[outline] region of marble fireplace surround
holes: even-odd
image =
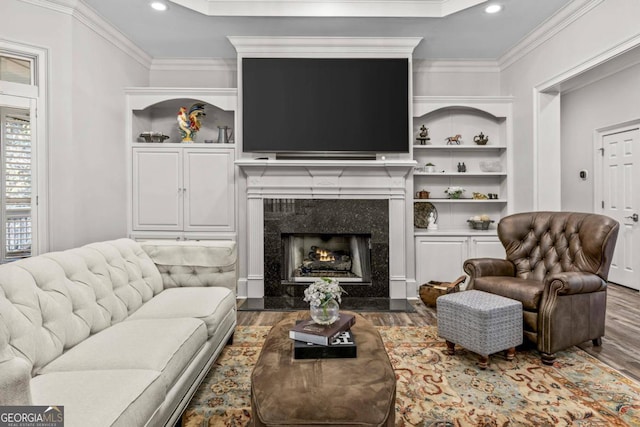
[[[388,200],[389,233],[389,299],[407,299],[407,272],[406,259],[408,214],[407,209],[407,177],[416,164],[413,160],[290,160],[268,159],[242,159],[235,162],[245,176],[246,194],[246,277],[240,277],[240,283],[246,282],[246,293],[248,298],[263,298],[265,294],[264,249],[264,199],[381,199]]]
[[[379,199],[270,199],[265,201],[264,234],[264,289],[266,297],[286,297],[293,296],[301,298],[308,283],[282,283],[284,265],[282,235],[306,233],[327,236],[344,235],[356,235],[364,236],[370,249],[365,255],[371,264],[371,276],[362,283],[343,281],[339,279],[348,297],[388,297],[389,293],[388,252],[388,200]],[[275,210],[273,204],[269,201],[275,201]]]

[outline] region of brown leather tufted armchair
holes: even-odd
[[[606,216],[596,214],[565,212],[531,212],[511,215],[503,218],[498,225],[498,235],[506,251],[506,260],[486,258],[470,259],[464,262],[464,271],[471,276],[467,289],[474,289],[496,294],[523,302],[524,337],[537,345],[544,364],[552,364],[555,358],[555,352],[589,340],[599,347],[604,332],[606,303],[606,282],[608,275],[619,227],[618,222]]]

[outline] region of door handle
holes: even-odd
[[[636,213],[635,213],[630,216],[626,216],[625,219],[630,219],[634,221],[632,222],[638,222],[639,220],[639,215]]]

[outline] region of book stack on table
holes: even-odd
[[[352,314],[340,313],[340,318],[330,325],[321,325],[316,323],[311,319],[298,322],[289,332],[290,338],[294,340],[294,349],[293,353],[294,359],[333,358],[353,358],[357,357],[357,347],[354,336],[350,329],[355,323],[355,316]]]

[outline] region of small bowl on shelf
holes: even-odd
[[[502,166],[500,161],[482,161],[479,163],[480,169],[483,172],[501,172],[502,170]]]
[[[159,142],[161,143],[170,138],[168,135],[164,135],[164,134],[160,132],[146,131],[148,132],[143,132],[138,136],[141,138],[146,142]]]
[[[466,221],[470,224],[470,227],[476,230],[488,230],[491,223],[494,223],[494,220],[474,220],[470,219]]]

